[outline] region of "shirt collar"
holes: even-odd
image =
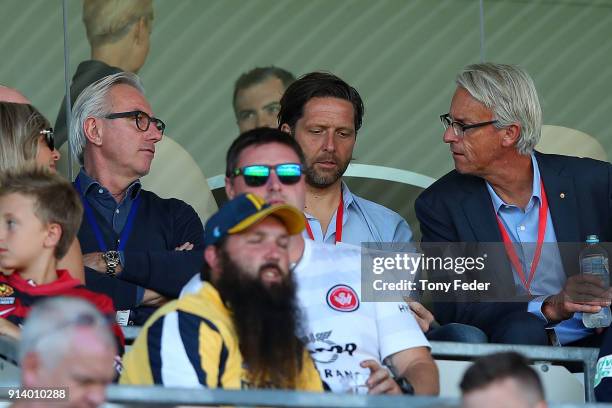
[[[101,184],[92,178],[85,172],[84,168],[81,168],[78,175],[76,180],[79,184],[79,186],[84,195],[87,195],[88,191],[92,188]]]
[[[342,191],[344,204],[344,210],[348,209],[349,205],[353,204],[354,200],[354,196],[353,195],[344,181],[342,181],[341,184]]]
[[[91,189],[100,187],[105,188],[98,181],[89,176],[83,168],[81,168],[77,177],[77,181],[81,190],[85,196],[88,195]],[[137,197],[141,189],[141,183],[139,179],[137,179],[128,186],[127,191],[126,197],[130,197],[132,200]]]
[[[539,169],[537,161],[534,155],[531,153],[532,166],[533,170],[532,193],[530,200],[525,210],[525,212],[529,211],[535,204],[537,199],[537,202],[541,202],[541,178]],[[496,213],[498,213],[503,206],[507,206],[508,204],[503,201],[494,190],[491,185],[487,182],[485,182],[494,207]],[[515,207],[511,205],[510,206]]]

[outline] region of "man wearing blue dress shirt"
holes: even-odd
[[[610,242],[612,237],[612,181],[610,164],[589,159],[543,154],[533,150],[540,137],[542,114],[534,82],[526,72],[515,66],[485,63],[468,66],[458,75],[449,113],[440,117],[445,130],[443,140],[449,144],[455,168],[423,192],[415,204],[423,235],[423,242],[506,242],[511,245],[500,246],[504,255],[487,273],[498,287],[513,288],[516,296],[526,298],[526,302],[490,302],[440,303],[436,309],[436,316],[444,322],[451,321],[475,325],[485,331],[490,341],[506,343],[594,345],[599,340],[592,330],[586,329],[581,321],[583,312],[597,312],[601,305],[610,305],[610,295],[596,280],[591,288],[597,296],[593,302],[577,300],[576,294],[582,290],[586,278],[580,275],[577,244],[573,250],[554,243],[581,243],[591,234],[597,234],[602,242]]]
[[[402,217],[388,208],[352,194],[342,179],[351,159],[358,132],[362,124],[364,109],[363,101],[357,90],[333,74],[318,72],[312,72],[301,77],[287,88],[280,102],[279,122],[280,129],[291,134],[301,146],[306,158],[306,200],[305,211],[308,223],[306,232],[311,239],[329,243],[343,242],[359,246],[362,242],[410,242],[412,237],[411,229]]]

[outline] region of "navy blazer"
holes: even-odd
[[[558,242],[584,242],[588,234],[597,234],[602,242],[612,242],[612,164],[591,159],[538,153],[534,152],[549,203],[549,209]],[[475,176],[463,175],[453,170],[434,183],[417,198],[415,205],[416,214],[420,224],[423,242],[501,242],[501,235],[497,223],[494,209],[484,179]],[[514,287],[514,280],[510,263],[505,256],[495,270],[489,272],[497,275],[495,279],[508,287]],[[578,251],[560,251],[565,273],[569,276],[579,272]],[[444,323],[454,321],[467,322],[471,319],[460,311],[449,312],[447,303],[441,311],[436,308],[437,317]]]
[[[111,278],[101,273],[86,267],[85,271],[86,285],[89,289],[106,294],[111,297],[117,310],[136,308],[137,285],[151,289],[167,297],[176,298],[185,284],[196,274],[200,272],[204,262],[203,253],[204,248],[202,223],[192,207],[178,199],[164,199],[151,192],[140,189],[141,202],[125,250],[125,262],[122,272],[115,278]],[[85,216],[77,236],[83,253],[87,253],[100,251],[94,233]],[[112,227],[93,207],[92,209],[109,248],[115,248],[119,234],[115,233]],[[195,247],[190,251],[177,251],[173,249],[185,243],[190,241]]]

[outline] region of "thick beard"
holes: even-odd
[[[291,276],[285,276],[280,284],[266,287],[258,277],[250,278],[221,248],[221,257],[222,273],[215,285],[221,296],[232,312],[232,318],[239,340],[239,345],[243,360],[247,368],[249,385],[258,388],[278,388],[295,389],[297,376],[301,370],[304,347],[297,336],[301,320],[299,310],[297,306],[295,285]]]
[[[308,165],[305,170],[306,182],[311,186],[318,188],[326,188],[332,185],[343,176],[349,165],[350,161],[346,161],[336,172],[329,174],[323,174],[315,170],[314,164]]]

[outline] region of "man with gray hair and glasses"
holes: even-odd
[[[115,367],[116,343],[110,329],[109,322],[89,303],[80,299],[64,297],[56,297],[39,302],[32,310],[22,329],[21,339],[19,345],[19,361],[21,369],[21,392],[24,396],[18,399],[13,394],[12,399],[19,402],[14,406],[27,407],[46,406],[51,405],[59,407],[97,407],[105,401],[106,386],[111,383],[116,373]],[[42,398],[37,401],[31,398],[34,394],[28,394],[28,390],[39,394]]]
[[[480,277],[492,283],[492,292],[479,294],[490,298],[482,303],[482,297],[471,296],[464,302],[436,302],[435,314],[442,323],[457,322],[478,326],[487,334],[490,342],[525,344],[595,345],[601,340],[582,324],[582,312],[593,313],[610,304],[610,293],[599,279],[579,274],[578,246],[565,243],[583,243],[587,235],[596,234],[603,243],[612,241],[612,165],[597,160],[539,153],[534,149],[540,137],[542,114],[534,82],[524,70],[516,66],[491,63],[469,65],[459,73],[449,112],[440,117],[444,129],[443,140],[449,144],[455,168],[423,192],[415,204],[424,243],[497,243],[486,259],[486,267]],[[450,280],[459,276],[451,272]]]
[[[155,154],[156,143],[161,140],[166,124],[154,116],[139,79],[135,74],[123,72],[105,77],[89,86],[77,98],[72,114],[70,138],[72,154],[82,167],[74,183],[84,205],[84,217],[78,236],[84,256],[86,284],[90,289],[107,294],[113,299],[119,324],[142,324],[157,305],[165,299],[177,297],[183,285],[202,268],[203,260],[203,229],[201,221],[192,207],[177,199],[163,199],[151,192],[142,189],[139,179],[148,173]]]

